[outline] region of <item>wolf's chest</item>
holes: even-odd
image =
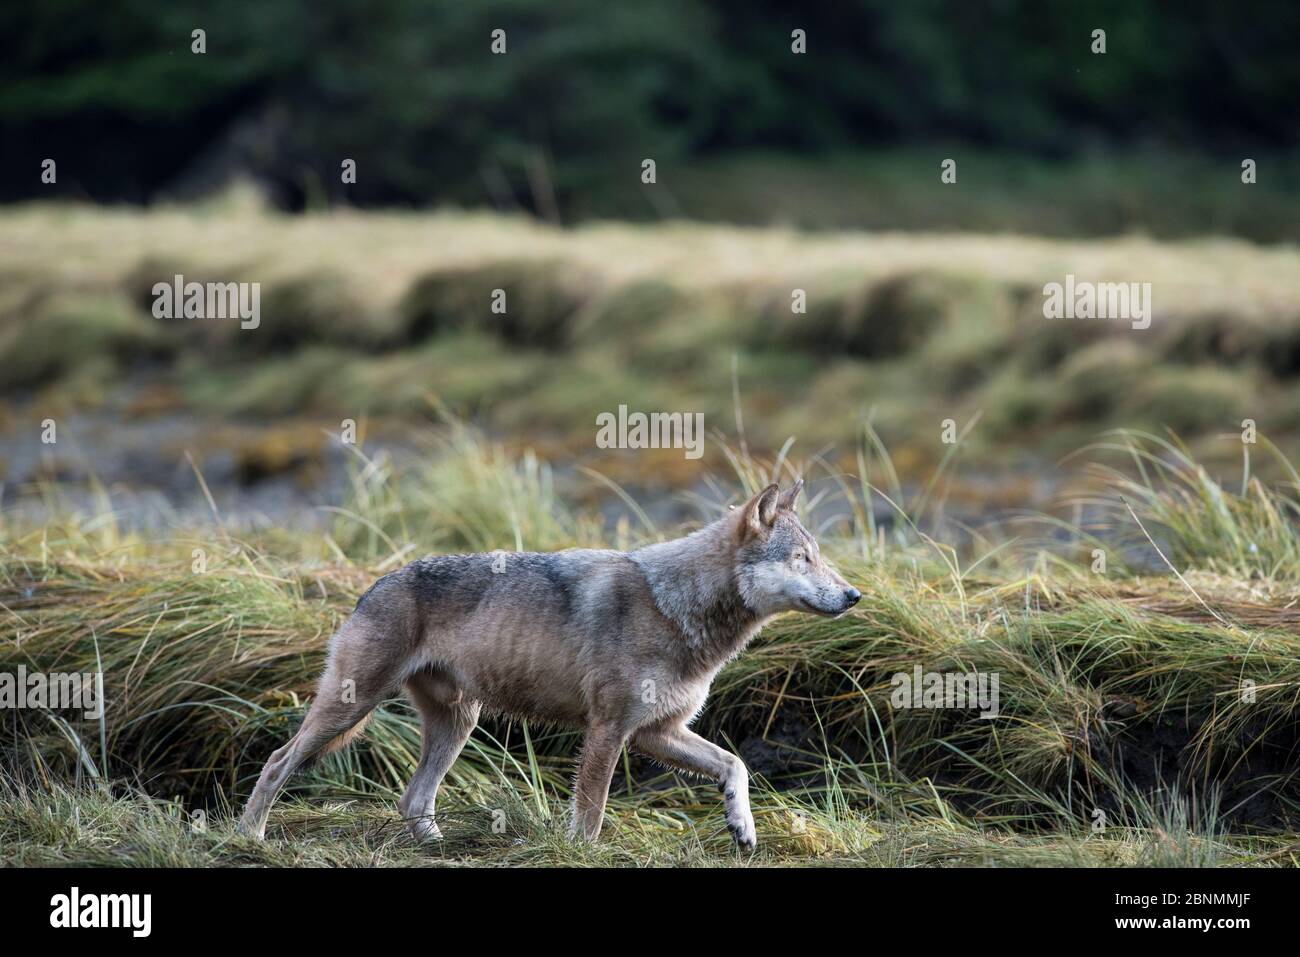
[[[662,681],[647,694],[643,696],[643,718],[638,724],[649,724],[670,718],[679,718],[687,722],[692,720],[704,709],[714,674],[690,680],[672,680]]]

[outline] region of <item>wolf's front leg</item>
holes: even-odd
[[[586,731],[576,782],[574,817],[569,836],[593,841],[599,836],[613,771],[625,740],[625,733],[608,726],[592,725]]]
[[[638,750],[668,765],[709,778],[717,782],[724,796],[727,825],[738,845],[751,851],[756,845],[756,832],[749,802],[747,769],[740,759],[696,734],[683,724],[671,723],[641,729],[633,736],[632,745]]]

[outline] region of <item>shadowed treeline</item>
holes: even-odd
[[[696,215],[749,222],[765,216],[839,223],[845,209],[858,225],[1005,225],[1006,209],[936,209],[921,198],[943,155],[994,157],[977,177],[980,190],[1036,197],[1011,226],[1053,230],[1053,206],[1076,204],[1064,227],[1079,232],[1111,232],[1139,225],[1198,232],[1212,225],[1264,239],[1294,234],[1260,197],[1287,179],[1278,163],[1297,145],[1297,127],[1286,122],[1300,70],[1292,49],[1300,18],[1294,4],[1111,2],[1080,4],[926,2],[902,5],[870,0],[788,9],[778,3],[687,0],[631,5],[581,0],[500,0],[471,4],[410,0],[226,5],[198,0],[104,4],[65,1],[9,8],[0,17],[0,34],[13,49],[0,60],[0,199],[66,197],[135,202],[203,194],[237,175],[255,179],[281,206],[487,204],[565,217]],[[1142,151],[1143,161],[1099,190],[1078,159],[1112,151]],[[1169,206],[1197,209],[1226,182],[1253,212],[1234,216],[1216,202],[1216,223],[1167,211]],[[1259,190],[1243,196],[1236,174],[1243,156],[1270,160]],[[1170,179],[1182,186],[1157,202],[1137,200],[1119,181],[1137,179],[1153,188]],[[663,189],[647,195],[636,174],[643,157],[656,159]],[[42,185],[38,165],[47,156],[61,161],[58,184]],[[895,150],[935,142],[949,146],[936,156]],[[357,162],[356,183],[343,184],[339,166],[345,157]],[[489,44],[493,29],[505,30],[505,54],[494,55]],[[1106,53],[1093,53],[1095,29],[1106,30]],[[900,193],[916,199],[894,205],[870,199]],[[802,30],[807,53],[792,53],[794,30]],[[204,53],[192,53],[194,30],[204,30]],[[820,185],[825,168],[837,162],[842,174]]]

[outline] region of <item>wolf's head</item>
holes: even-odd
[[[804,483],[800,480],[783,493],[776,484],[769,485],[736,511],[735,530],[737,536],[736,573],[742,597],[750,608],[763,615],[792,610],[833,617],[844,614],[858,602],[861,593],[823,561],[817,542],[796,516],[795,503]]]

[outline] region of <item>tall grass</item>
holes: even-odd
[[[1031,861],[1043,863],[1206,863],[1284,858],[1300,795],[1291,758],[1300,728],[1300,632],[1294,607],[1296,489],[1247,478],[1241,491],[1214,484],[1173,444],[1127,434],[1121,446],[1140,466],[1128,475],[1109,472],[1111,508],[1119,491],[1180,573],[1095,575],[1071,558],[1071,540],[1045,565],[1039,545],[996,544],[992,558],[944,545],[924,529],[942,526],[942,474],[908,499],[881,444],[865,431],[859,476],[843,476],[817,455],[795,463],[787,450],[770,462],[730,449],[739,487],[799,472],[816,487],[804,514],[864,599],[851,615],[832,621],[784,615],[720,674],[699,727],[742,753],[754,768],[760,833],[778,860],[831,859],[896,864]],[[181,835],[158,821],[150,802],[179,796],[187,808],[203,807],[219,832],[269,751],[295,729],[309,701],[327,637],[375,575],[427,550],[540,548],[599,543],[606,527],[596,515],[565,507],[550,469],[535,457],[514,458],[464,426],[452,425],[428,459],[404,464],[358,456],[352,490],[324,541],[309,547],[280,535],[241,541],[212,528],[164,541],[122,532],[103,517],[70,518],[33,529],[2,525],[0,670],[104,672],[108,706],[101,726],[59,713],[5,709],[0,750],[7,835],[26,841],[33,860],[54,860],[60,841],[86,860],[108,861],[113,843],[159,834],[148,861],[281,860],[276,853]],[[618,841],[602,851],[565,852],[555,820],[570,788],[574,734],[490,720],[476,734],[447,782],[449,815],[464,826],[442,853],[537,864],[590,852],[593,862],[634,859],[699,862],[726,852],[713,793],[628,756],[613,785]],[[408,861],[415,852],[387,829],[392,815],[370,805],[399,795],[418,758],[418,723],[404,702],[391,702],[355,747],[328,758],[294,784],[294,792],[326,805],[286,803],[273,819],[273,834],[339,826],[338,801],[359,809],[356,827],[379,829],[363,843],[379,860]],[[900,710],[891,703],[892,677],[919,664],[924,670],[999,675],[999,717],[949,709]],[[78,837],[60,816],[76,805],[96,810],[95,836]],[[354,853],[317,844],[300,858],[313,863],[355,861]],[[526,851],[491,830],[492,810],[500,810]],[[897,516],[887,535],[873,517],[886,501]],[[665,851],[664,834],[686,839],[685,849]],[[1098,810],[1112,823],[1100,836],[1091,829]],[[195,543],[204,543],[206,566],[195,566]]]

